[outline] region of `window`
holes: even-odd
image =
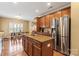
[[[23,30],[23,24],[21,23],[22,24],[13,23],[9,23],[9,31],[10,33],[15,32],[22,32]]]

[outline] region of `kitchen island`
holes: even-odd
[[[26,35],[22,35],[22,39],[23,41],[22,42],[24,50],[29,56],[53,56],[53,39],[51,37],[43,35],[37,35],[39,34],[35,35],[25,34]]]

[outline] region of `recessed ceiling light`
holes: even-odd
[[[17,2],[12,2],[15,4],[17,4]]]
[[[50,1],[49,3],[47,3],[48,6],[52,6],[51,5]]]
[[[34,11],[37,13],[40,11],[37,9]]]

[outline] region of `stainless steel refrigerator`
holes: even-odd
[[[61,42],[59,38],[59,19],[53,19],[52,22],[52,37],[54,41],[53,44],[54,42],[54,49],[60,51],[61,47],[59,46],[61,46]]]
[[[69,16],[62,16],[64,17],[60,17],[60,19],[53,19],[52,24],[53,22],[52,27],[52,35],[54,39],[54,49],[64,54],[69,55],[70,53],[70,20]]]
[[[60,18],[59,25],[59,34],[61,41],[61,52],[65,54],[69,55],[70,51],[70,20],[69,16],[64,16]]]

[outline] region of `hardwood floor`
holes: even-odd
[[[55,50],[53,56],[66,56],[62,54],[56,51]]]
[[[0,49],[1,47],[0,51],[0,55],[3,56],[27,56],[27,55],[23,50],[22,43],[22,39],[18,40],[20,39],[12,40],[8,39],[2,40],[1,38],[0,43]]]
[[[0,56],[27,56],[27,55],[24,51],[22,45],[22,39],[13,39],[15,40],[8,39],[4,39],[4,40],[0,38]],[[65,56],[60,53],[55,51],[54,51],[54,56]]]

